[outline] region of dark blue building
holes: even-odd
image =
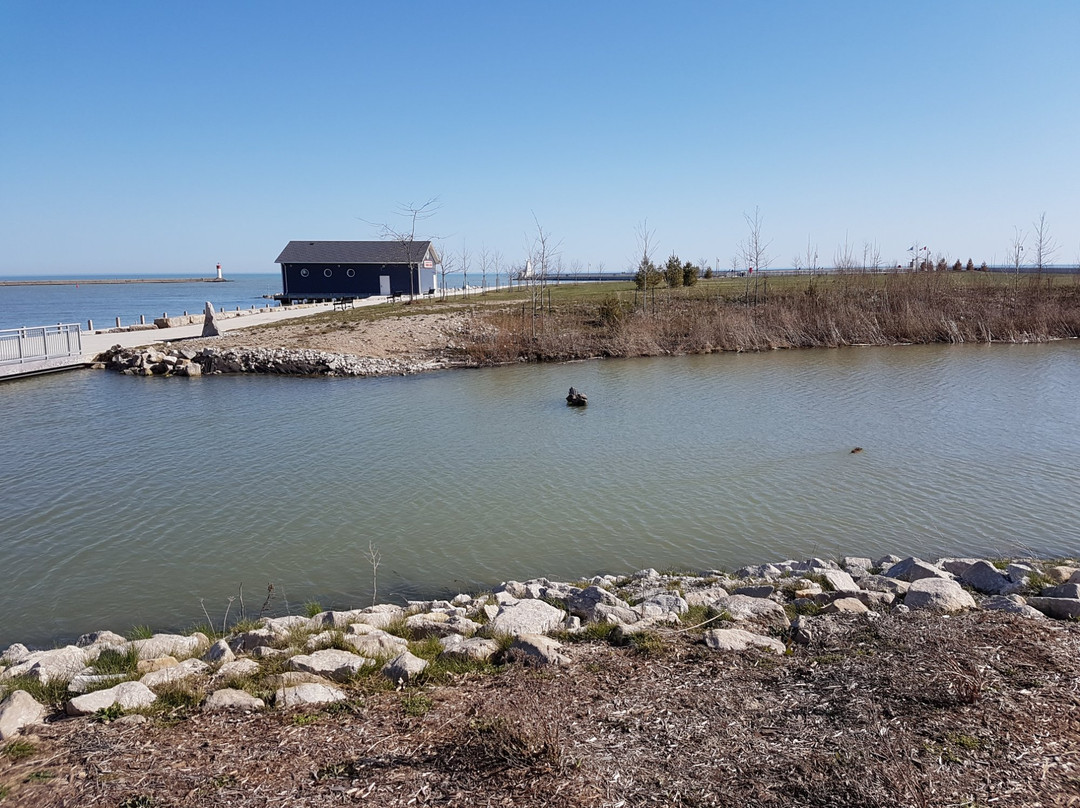
[[[283,292],[276,297],[284,303],[348,299],[378,295],[393,295],[434,294],[436,287],[436,267],[441,261],[430,241],[290,241],[274,262],[281,265]]]

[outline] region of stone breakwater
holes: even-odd
[[[380,677],[399,687],[422,681],[428,671],[451,665],[487,669],[509,664],[572,665],[575,637],[582,635],[620,645],[662,641],[673,633],[700,631],[700,643],[717,653],[785,654],[795,644],[810,644],[836,630],[839,621],[878,621],[888,613],[900,616],[921,612],[948,614],[980,609],[1007,612],[1019,620],[1080,620],[1080,563],[1054,564],[1031,560],[996,564],[984,559],[946,558],[933,563],[888,555],[879,559],[847,557],[838,562],[816,558],[743,568],[734,573],[662,574],[649,568],[625,577],[605,575],[573,583],[540,579],[504,582],[489,592],[435,600],[244,621],[222,636],[162,634],[131,640],[109,631],[96,631],[63,648],[33,651],[16,642],[0,655],[0,739],[9,739],[27,727],[65,717],[93,716],[142,722],[164,693],[185,692],[200,709],[254,711],[343,701],[361,677]]]
[[[301,376],[356,377],[407,375],[448,367],[444,360],[406,360],[345,355],[308,349],[260,348],[244,348],[228,349],[206,348],[196,351],[180,347],[164,348],[125,348],[115,346],[96,358],[95,366],[134,376],[174,376],[189,377],[210,375],[250,373]]]

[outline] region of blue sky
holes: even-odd
[[[825,265],[845,240],[861,255],[864,242],[876,243],[883,262],[902,260],[914,240],[952,258],[1003,261],[1010,239],[1045,212],[1062,263],[1080,261],[1080,4],[1073,0],[1022,2],[548,2],[544,3],[202,2],[0,0],[0,275],[205,273],[220,261],[228,273],[277,271],[272,261],[289,239],[371,239],[379,235],[366,221],[406,224],[393,215],[399,204],[439,197],[442,205],[417,236],[441,236],[445,250],[500,251],[505,262],[521,262],[535,232],[535,218],[560,246],[564,265],[623,270],[639,251],[635,232],[644,219],[655,234],[657,253],[728,266],[747,230],[742,214],[759,209],[773,266],[789,266],[811,239]]]

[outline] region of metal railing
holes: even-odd
[[[0,365],[15,364],[81,355],[81,325],[68,323],[51,326],[30,327],[0,330]]]

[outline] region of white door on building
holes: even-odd
[[[380,295],[385,296],[389,296],[391,293],[390,276],[384,275],[379,275],[380,285]]]

